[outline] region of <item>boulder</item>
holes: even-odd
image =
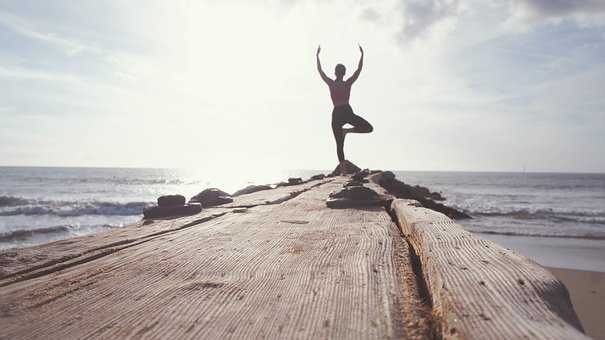
[[[446,198],[442,196],[441,193],[437,192],[431,192],[429,196],[432,200],[439,201],[444,201],[445,199]]]
[[[180,195],[164,195],[166,196],[162,196],[157,199],[157,205],[161,207],[166,207],[181,206],[185,204],[186,203],[186,199],[184,196]]]
[[[379,184],[383,182],[390,182],[394,180],[395,178],[395,176],[393,172],[389,171],[385,171],[379,174]]]
[[[344,184],[344,187],[361,186],[363,186],[363,183],[365,182],[361,181],[352,180]],[[363,180],[366,181],[367,184],[367,180]]]
[[[350,186],[334,192],[329,195],[330,198],[345,198],[355,200],[363,200],[376,199],[380,196],[376,192],[369,188],[362,186]]]
[[[144,209],[143,214],[144,219],[163,218],[183,216],[192,215],[198,213],[202,210],[202,205],[195,203],[189,204],[170,206],[154,206]]]
[[[331,208],[341,209],[346,208],[355,208],[373,206],[383,206],[389,202],[390,198],[380,195],[371,189],[360,185],[358,186],[347,186],[340,190],[331,193],[326,201],[326,205]]]
[[[320,180],[325,178],[326,176],[323,174],[317,174],[312,176],[311,175],[310,180]]]
[[[364,169],[354,174],[352,177],[353,180],[361,181],[370,174],[370,173],[369,169]]]
[[[235,192],[232,196],[234,197],[246,194],[248,194],[260,191],[272,189],[272,187],[268,185],[250,185],[246,187]]]
[[[296,185],[301,184],[303,183],[302,178],[296,177],[298,178],[296,178],[293,177],[288,179],[288,184],[292,185]]]
[[[191,203],[201,203],[205,207],[210,207],[233,202],[233,198],[227,193],[223,191],[216,188],[210,188],[204,190],[191,198],[189,201]]]
[[[358,172],[362,170],[360,168],[351,162],[347,160],[345,160],[345,165],[347,173],[348,174],[353,174]],[[330,175],[332,176],[336,176],[340,175],[340,164],[338,164],[333,171],[332,171]]]

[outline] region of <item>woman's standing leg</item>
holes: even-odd
[[[332,124],[332,128],[334,136],[336,143],[338,160],[341,164],[345,159],[344,154],[344,135],[342,125],[344,124],[339,123],[337,119],[336,121],[333,116]]]

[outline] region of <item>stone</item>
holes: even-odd
[[[379,195],[371,189],[363,186],[350,186],[334,192],[329,195],[332,198],[346,198],[356,200],[360,200],[373,199],[378,198]]]
[[[358,172],[362,170],[360,168],[351,162],[347,160],[345,160],[345,165],[347,172],[347,174],[353,174]],[[336,176],[340,175],[340,165],[339,163],[331,173],[330,175],[332,176]]]
[[[311,175],[310,180],[320,180],[325,178],[326,177],[325,174],[317,174],[312,176]]]
[[[185,204],[186,203],[186,199],[184,196],[180,195],[166,195],[159,197],[157,200],[157,205],[161,207],[166,207],[181,206]]]
[[[288,184],[292,185],[296,185],[301,184],[303,183],[302,178],[295,178],[293,177],[288,179]]]
[[[188,204],[173,206],[154,206],[144,209],[143,214],[144,219],[163,218],[185,216],[196,214],[201,212],[202,208],[201,204],[194,203],[192,204]]]
[[[326,201],[326,205],[331,208],[349,208],[373,206],[384,206],[387,202],[387,198],[380,195],[371,189],[363,186],[349,186],[337,191],[331,193]]]
[[[210,207],[233,202],[233,198],[227,193],[219,189],[215,188],[210,188],[204,190],[191,198],[189,201],[191,203],[201,203],[203,207]]]
[[[370,174],[370,173],[369,169],[364,169],[354,174],[352,177],[353,180],[361,181]]]
[[[366,179],[357,180],[353,178],[354,179],[352,179],[343,185],[344,187],[359,186],[363,186],[364,183],[368,183],[370,182]]]
[[[380,178],[379,181],[390,182],[394,180],[395,178],[395,176],[393,172],[389,171],[385,171],[380,174]]]
[[[232,196],[234,197],[246,194],[248,194],[260,191],[272,189],[272,187],[268,185],[250,185],[246,187],[235,192]]]

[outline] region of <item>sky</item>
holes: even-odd
[[[330,77],[337,62],[345,64],[349,75],[355,70],[359,56],[358,43],[365,48],[364,68],[351,93],[351,104],[355,112],[375,126],[371,135],[347,135],[345,156],[363,168],[403,170],[605,172],[605,0],[421,0],[345,1],[337,0],[77,1],[0,1],[0,165],[154,167],[210,169],[332,169],[338,161],[330,123],[332,106],[327,87],[316,72],[315,51],[320,43],[323,68]]]

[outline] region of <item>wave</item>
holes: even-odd
[[[104,201],[51,201],[27,199],[9,196],[0,196],[0,216],[30,215],[53,215],[63,217],[70,217],[88,215],[110,215],[121,216],[140,215],[144,209],[152,205],[152,202],[130,202],[124,203]]]
[[[3,233],[0,233],[0,243],[11,243],[30,240],[35,237],[51,238],[54,235],[85,231],[90,232],[94,230],[113,228],[114,226],[107,224],[95,225],[83,227],[71,225],[62,225],[33,229],[29,229],[15,230]]]
[[[593,235],[589,234],[581,235],[555,234],[540,233],[538,232],[534,233],[530,232],[516,231],[505,231],[483,230],[473,230],[472,227],[469,231],[480,234],[498,235],[511,236],[534,237],[564,238],[588,239],[595,240],[605,240],[605,235]]]
[[[89,184],[100,184],[123,185],[189,185],[203,183],[198,180],[186,180],[170,178],[151,178],[145,179],[139,178],[117,177],[27,177],[20,180],[27,182],[39,183],[72,184],[84,183]]]
[[[0,196],[0,207],[7,207],[23,205],[29,204],[33,201],[32,200],[19,197],[9,196]]]
[[[589,211],[567,210],[541,209],[528,209],[524,208],[498,209],[490,208],[492,209],[480,210],[472,210],[462,209],[471,216],[500,217],[506,217],[523,220],[533,220],[538,219],[543,220],[547,220],[555,222],[573,222],[597,224],[605,224],[605,211]]]

